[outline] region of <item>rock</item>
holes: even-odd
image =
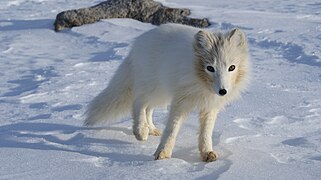
[[[206,18],[202,19],[191,18],[187,17],[190,13],[190,9],[175,8],[171,8],[164,6],[160,3],[152,0],[109,0],[91,7],[64,11],[58,14],[54,23],[55,31],[59,31],[65,28],[71,28],[75,26],[80,26],[84,24],[88,24],[97,22],[101,19],[118,18],[131,18],[143,22],[152,23],[150,24],[158,25],[166,23],[177,23],[184,24],[197,27],[208,27],[210,24]]]

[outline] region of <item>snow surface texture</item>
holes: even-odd
[[[99,128],[82,128],[84,110],[90,100],[106,87],[111,77],[128,52],[135,37],[155,26],[132,20],[124,19],[105,20],[97,23],[55,33],[52,26],[56,14],[64,10],[91,6],[102,1],[48,0],[1,0],[0,5],[0,168],[0,179],[320,179],[321,175],[321,13],[321,4],[319,0],[257,1],[250,0],[240,1],[227,0],[223,1],[166,0],[160,1],[166,6],[191,8],[193,17],[208,17],[212,24],[209,29],[213,31],[223,31],[236,27],[243,29],[248,36],[252,59],[253,79],[249,89],[242,99],[233,103],[219,114],[214,133],[214,148],[219,154],[219,159],[212,163],[205,163],[200,161],[197,145],[198,118],[195,111],[186,121],[179,134],[172,158],[168,160],[154,161],[152,156],[159,142],[159,137],[150,137],[147,142],[138,142],[132,134],[130,118]],[[167,117],[167,109],[159,109],[153,116],[158,127],[163,128]]]

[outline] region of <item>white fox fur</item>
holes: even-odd
[[[247,42],[244,33],[237,28],[225,34],[219,33],[213,33],[183,25],[167,24],[151,30],[137,38],[128,56],[120,66],[106,89],[97,96],[90,104],[87,112],[86,125],[92,125],[102,122],[115,120],[132,113],[133,121],[133,132],[138,140],[147,140],[148,135],[160,135],[160,131],[154,126],[152,119],[153,109],[158,106],[171,105],[168,121],[159,145],[155,153],[155,159],[170,158],[175,143],[176,137],[183,121],[190,111],[197,109],[200,113],[199,149],[203,160],[208,162],[216,160],[217,156],[212,147],[212,134],[217,114],[227,103],[239,96],[240,92],[245,89],[249,78],[249,63]]]

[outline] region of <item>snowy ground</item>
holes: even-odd
[[[197,136],[198,122],[196,113],[192,113],[186,122],[179,135],[171,160],[154,161],[152,156],[159,142],[159,137],[150,137],[147,142],[137,142],[131,132],[131,122],[130,117],[103,128],[84,128],[82,115],[88,102],[107,85],[115,70],[125,57],[135,37],[155,26],[131,20],[108,20],[67,30],[57,33],[53,31],[53,22],[57,13],[64,10],[94,5],[102,1],[50,0],[1,0],[0,7],[0,179],[320,179],[321,175],[321,13],[321,4],[318,0],[258,1],[249,0],[241,1],[227,0],[223,1],[163,0],[164,4],[176,7],[186,7],[192,9],[192,17],[208,17],[213,25],[208,28],[214,31],[227,30],[236,26],[242,28],[248,36],[252,59],[252,84],[242,100],[235,101],[219,115],[214,134],[215,150],[221,155],[218,161],[211,163],[200,162],[197,147]],[[159,109],[154,116],[157,126],[164,128],[167,110]]]

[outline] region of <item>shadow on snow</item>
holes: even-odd
[[[111,139],[98,139],[85,136],[83,132],[96,129],[117,130],[121,130],[127,133],[128,129],[116,128],[111,127],[109,128],[92,128],[80,127],[68,125],[44,123],[19,123],[15,124],[7,125],[0,127],[0,148],[22,148],[40,150],[50,150],[81,153],[80,154],[98,157],[107,157],[111,160],[115,162],[127,162],[140,161],[138,162],[147,161],[151,161],[153,157],[144,155],[136,154],[129,154],[113,152],[112,153],[108,153],[91,150],[86,147],[97,146],[98,143],[100,146],[108,147],[108,146],[120,148],[122,145],[124,149],[125,148],[132,143],[126,141]],[[71,137],[62,139],[54,136],[58,134],[65,136],[71,135]]]

